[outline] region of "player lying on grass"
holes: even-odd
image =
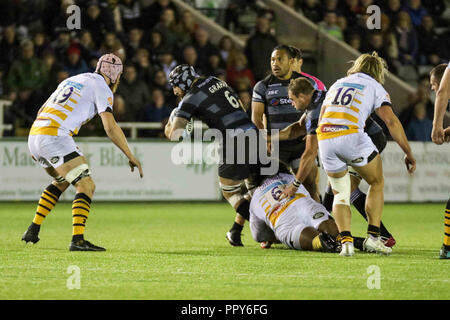
[[[443,121],[446,108],[450,111],[449,99],[450,101],[450,64],[441,64],[434,68],[430,73],[430,81],[432,90],[436,92],[436,96],[434,113],[432,137],[433,142],[440,145],[445,141],[450,142],[450,127],[443,129]],[[440,259],[450,259],[450,197],[446,204],[444,222],[444,242],[440,251]]]
[[[306,139],[306,146],[301,158],[299,167],[296,174],[296,181],[284,190],[282,197],[291,196],[297,191],[297,185],[302,184],[309,171],[313,170],[317,167],[316,162],[318,151],[318,143],[316,131],[320,114],[322,104],[325,96],[321,91],[317,91],[310,82],[303,78],[298,78],[291,81],[288,87],[288,93],[293,105],[299,110],[305,112],[299,122],[290,126],[282,131],[280,135],[289,134],[298,127],[304,125],[307,132]],[[365,205],[366,195],[358,187],[362,179],[360,175],[351,167],[349,167],[351,182],[351,202],[367,222],[367,215],[365,209]],[[387,140],[381,127],[369,116],[365,124],[364,130],[368,135],[377,148],[380,154],[386,146]],[[395,240],[383,224],[381,222],[380,227],[381,236],[385,245],[391,247],[395,244]],[[323,199],[323,203],[326,209],[331,212],[334,196],[330,184],[328,184],[328,188]]]
[[[276,175],[261,178],[257,182],[259,186],[254,192],[250,206],[250,228],[254,240],[261,243],[261,248],[269,248],[272,243],[279,241],[293,249],[332,252],[338,253],[341,249],[340,242],[335,239],[339,237],[337,225],[323,205],[314,200],[303,185],[299,185],[294,196],[287,198],[279,199],[284,189],[296,179],[285,166],[280,165],[280,172]],[[355,237],[355,247],[361,250],[365,250],[365,239]]]
[[[106,54],[99,59],[95,73],[84,73],[69,78],[60,83],[58,87],[40,109],[30,132],[28,143],[32,158],[39,163],[54,180],[43,192],[39,201],[34,220],[22,237],[22,241],[35,243],[39,241],[39,233],[41,224],[55,206],[61,195],[71,184],[75,187],[76,193],[72,206],[73,228],[69,251],[104,251],[104,248],[96,246],[84,239],[85,226],[91,207],[91,203],[95,188],[87,161],[71,136],[77,134],[81,126],[86,123],[99,113],[106,132],[111,141],[127,156],[132,172],[136,166],[143,178],[142,166],[129,149],[126,139],[121,129],[117,124],[112,113],[113,95],[117,88],[123,67],[120,58],[112,54]]]

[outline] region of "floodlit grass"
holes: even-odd
[[[244,248],[232,248],[224,237],[234,219],[234,214],[227,203],[98,203],[94,201],[87,225],[86,238],[95,244],[106,247],[107,252],[69,252],[68,248],[71,237],[71,203],[59,203],[41,227],[40,242],[26,245],[20,239],[33,218],[36,203],[0,203],[0,299],[249,299],[450,299],[449,260],[438,260],[438,252],[442,242],[444,204],[418,204],[386,205],[383,220],[398,241],[390,257],[358,252],[350,259],[334,254],[293,251],[279,244],[268,250],[262,250],[252,238],[247,224],[244,230]],[[77,266],[80,270],[80,289],[68,290],[68,266]],[[380,273],[380,289],[369,289],[367,285],[369,279],[368,266],[378,266]],[[358,214],[353,213],[353,235],[365,235],[366,224]]]

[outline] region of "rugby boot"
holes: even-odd
[[[354,255],[354,246],[353,242],[349,241],[347,241],[341,245],[341,251],[339,255],[349,257]]]
[[[28,228],[26,232],[24,233],[22,237],[22,241],[25,241],[26,243],[31,242],[34,244],[36,244],[40,239],[38,235],[40,230],[40,225],[38,225],[34,223],[32,223]]]
[[[395,238],[391,236],[389,237],[385,237],[381,236],[381,240],[386,247],[393,248],[391,247],[395,246],[396,242]]]
[[[442,259],[450,259],[450,250],[447,250],[444,245],[443,245],[441,249],[440,250],[439,258]]]
[[[341,248],[340,243],[336,242],[330,234],[323,232],[319,234],[319,239],[322,245],[322,251],[326,252],[339,253]]]
[[[106,251],[106,249],[98,246],[93,245],[93,244],[86,240],[82,239],[81,240],[73,241],[71,243],[69,249],[71,251]]]
[[[391,248],[384,245],[380,238],[374,238],[370,236],[368,236],[365,240],[363,244],[364,251],[372,253],[377,253],[385,255],[389,255],[392,251],[392,249]]]
[[[241,240],[241,232],[237,230],[231,230],[226,233],[226,238],[231,245],[234,246],[244,246]]]

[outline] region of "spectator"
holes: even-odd
[[[101,55],[97,52],[97,48],[93,40],[90,31],[86,30],[82,32],[80,38],[80,44],[79,42],[81,53],[81,58],[87,62],[90,62],[93,57]]]
[[[58,34],[56,39],[50,43],[50,46],[53,50],[55,54],[56,59],[59,61],[63,61],[66,55],[67,50],[71,42],[71,38],[69,33],[67,30],[63,30],[58,33]]]
[[[6,74],[14,59],[19,56],[20,52],[20,48],[19,43],[16,36],[16,30],[14,25],[8,25],[3,30],[3,37],[0,42],[0,63],[4,64]]]
[[[352,30],[348,28],[347,21],[345,17],[346,16],[340,15],[336,17],[336,24],[339,28],[340,29],[343,36],[343,40],[348,39],[348,37],[352,32]]]
[[[226,64],[227,64],[229,56],[236,50],[234,44],[230,36],[225,35],[220,39],[219,44],[219,50],[222,61]]]
[[[163,91],[161,89],[155,88],[151,94],[151,99],[150,103],[145,105],[140,112],[139,121],[146,122],[159,122],[163,126],[166,124],[172,110],[166,103]],[[145,136],[158,137],[162,137],[163,133],[162,129],[158,130],[147,130],[144,134]]]
[[[114,98],[113,107],[113,113],[116,121],[119,122],[125,122],[129,121],[129,117],[128,117],[124,98],[118,93],[116,93]]]
[[[150,34],[150,42],[148,48],[149,51],[151,55],[150,59],[152,64],[159,64],[159,58],[162,53],[168,50],[165,46],[161,32],[159,30],[153,29]]]
[[[35,53],[36,57],[41,58],[44,51],[49,45],[49,43],[46,36],[43,32],[39,31],[38,31],[34,34],[33,39],[33,40],[35,51]]]
[[[114,33],[111,32],[106,34],[103,42],[99,50],[101,54],[113,53],[117,55],[124,63],[125,59],[125,51],[124,47],[122,43],[116,36]]]
[[[117,90],[117,93],[124,99],[126,112],[122,117],[122,121],[126,121],[130,122],[137,121],[139,111],[140,111],[145,104],[147,104],[150,99],[150,96],[148,88],[144,82],[138,79],[137,74],[136,67],[132,64],[129,63],[124,66],[123,76],[121,77],[121,81],[120,85]]]
[[[324,16],[324,20],[318,24],[319,29],[334,37],[335,37],[340,40],[343,40],[343,36],[342,31],[338,25],[337,24],[337,17],[336,12],[332,11],[327,11]]]
[[[61,65],[56,61],[56,58],[52,49],[48,48],[43,53],[43,62],[47,70],[48,74],[48,79],[47,84],[43,87],[44,91],[43,96],[50,96],[59,84],[58,79],[58,72],[63,70]]]
[[[152,85],[153,89],[158,88],[164,93],[165,100],[169,105],[174,106],[176,105],[176,98],[173,93],[171,88],[168,84],[166,75],[165,75],[164,71],[160,70],[157,70],[154,74]]]
[[[252,71],[248,68],[247,63],[247,59],[244,53],[238,51],[234,54],[230,56],[227,71],[227,83],[232,87],[236,89],[238,85],[242,88],[244,86],[251,88],[256,84]],[[239,83],[241,82],[246,82],[246,84]]]
[[[14,60],[9,71],[7,79],[7,84],[9,91],[8,98],[15,103],[14,107],[24,121],[25,122],[20,123],[21,126],[28,126],[32,123],[37,112],[43,101],[42,100],[43,96],[41,90],[47,82],[48,76],[47,70],[42,61],[34,56],[34,46],[31,40],[26,39],[21,42],[21,57]]]
[[[134,57],[134,62],[136,63],[136,67],[138,74],[138,78],[148,85],[150,85],[152,81],[155,70],[150,61],[150,57],[149,53],[147,49],[143,48],[139,49]]]
[[[132,29],[140,27],[141,19],[141,6],[139,1],[133,0],[122,0],[119,6],[121,17],[122,26],[125,32],[129,33]]]
[[[361,51],[362,41],[361,42],[361,37],[358,33],[354,33],[349,36],[349,42],[348,42],[350,46],[354,49],[358,51]]]
[[[408,0],[404,10],[405,11],[410,15],[412,24],[416,27],[420,25],[422,23],[422,19],[425,15],[429,15],[426,9],[422,6],[421,1],[422,0]]]
[[[128,39],[126,47],[126,51],[127,55],[131,58],[133,58],[138,50],[142,47],[143,41],[143,37],[144,33],[143,30],[135,27],[133,27],[129,30],[128,35]]]
[[[446,43],[440,37],[436,31],[434,27],[434,23],[432,17],[429,15],[427,15],[422,18],[422,23],[417,29],[418,38],[419,44],[419,63],[423,65],[437,65],[441,63],[442,59],[440,56],[441,43]]]
[[[428,75],[423,75],[420,80],[416,92],[408,97],[409,106],[403,109],[400,114],[399,119],[404,127],[406,128],[410,122],[413,118],[414,110],[414,106],[419,103],[425,104],[427,117],[431,119],[433,118],[434,109],[434,105],[431,99],[431,89]]]
[[[323,13],[324,9],[323,8],[318,0],[306,0],[301,2],[300,9],[301,13],[307,18],[313,22],[316,23],[323,20]],[[336,4],[337,6],[337,0],[336,2],[335,0]]]
[[[198,57],[196,49],[191,45],[187,45],[183,50],[183,54],[182,58],[183,62],[193,67],[196,71],[198,73],[202,75],[206,75],[203,69],[198,65]]]
[[[339,4],[338,0],[325,0],[325,3],[323,11],[331,11],[340,12],[338,6]],[[322,19],[320,21],[324,18],[322,16]]]
[[[210,56],[209,56],[207,69],[205,73],[207,75],[211,75],[217,77],[225,76],[224,77],[225,80],[226,78],[226,72],[222,67],[222,62],[220,57],[219,54],[214,54]]]
[[[398,14],[397,22],[395,28],[395,36],[399,51],[399,60],[402,65],[408,64],[411,65],[416,65],[416,61],[418,50],[418,41],[416,33],[412,25],[410,16],[407,12],[403,11]]]
[[[413,118],[408,125],[406,130],[406,134],[409,141],[431,141],[432,121],[431,119],[427,117],[426,112],[426,107],[424,103],[418,103],[414,106],[413,113]]]
[[[387,5],[383,11],[389,18],[392,23],[393,26],[395,21],[397,21],[398,14],[402,11],[402,5],[401,0],[388,0],[387,3]]]
[[[69,73],[69,77],[79,74],[87,72],[90,72],[90,69],[85,61],[80,57],[81,53],[80,49],[79,49],[78,45],[74,44],[68,48],[67,53],[66,62],[64,65],[64,69]]]
[[[84,15],[82,15],[82,22],[83,30],[89,30],[96,45],[99,46],[102,42],[107,33],[114,33],[116,30],[114,23],[114,19],[110,10],[108,7],[100,7],[99,2],[94,0],[87,3],[87,8]]]
[[[170,8],[174,11],[175,15],[175,20],[178,21],[178,15],[176,6],[169,0],[156,0],[150,5],[143,9],[142,18],[142,24],[144,30],[149,30],[153,28],[159,21],[162,14],[162,11],[166,8]]]
[[[168,50],[164,52],[163,52],[160,57],[160,63],[159,63],[166,76],[167,80],[169,77],[169,75],[172,70],[176,67],[177,63],[172,52]]]
[[[209,41],[209,35],[207,31],[203,29],[199,28],[195,33],[194,46],[197,52],[198,58],[197,63],[203,71],[207,70],[208,68],[209,57],[213,55],[220,55],[218,48]]]
[[[367,53],[371,53],[375,50],[381,58],[382,57],[385,61],[388,61],[389,57],[389,56],[386,49],[383,36],[380,32],[375,32],[377,33],[373,33],[369,34],[369,36],[368,45],[364,48],[363,52]]]
[[[257,81],[260,80],[270,73],[270,59],[273,48],[278,44],[277,39],[269,33],[270,27],[270,21],[267,17],[263,16],[258,18],[255,31],[247,40],[245,50],[249,65],[252,70]]]
[[[358,23],[358,20],[363,13],[363,9],[360,5],[358,0],[345,0],[341,7],[342,13],[342,14],[346,19],[348,24],[350,25],[354,25]]]
[[[193,17],[191,12],[187,10],[184,10],[181,15],[180,22],[179,21],[178,37],[181,41],[180,45],[183,46],[193,41],[194,35],[199,26],[198,25],[195,21]]]
[[[177,23],[175,19],[175,11],[171,8],[164,8],[159,21],[154,28],[155,29],[161,32],[165,43],[167,47],[171,50],[175,49],[177,45],[179,38],[178,40],[179,29]]]

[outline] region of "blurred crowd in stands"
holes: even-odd
[[[118,122],[165,122],[177,102],[167,82],[168,73],[179,63],[189,63],[202,75],[214,75],[227,81],[239,94],[246,109],[250,110],[252,87],[270,72],[270,53],[279,42],[274,31],[275,16],[271,10],[257,5],[257,1],[229,0],[226,11],[226,27],[233,31],[239,32],[239,10],[249,9],[257,15],[243,50],[238,49],[230,37],[224,36],[216,43],[212,42],[207,31],[199,26],[190,11],[178,9],[171,0],[61,0],[55,1],[33,0],[0,1],[0,99],[10,100],[13,104],[4,111],[5,122],[14,124],[14,130],[6,131],[5,135],[25,136],[39,108],[63,79],[81,73],[94,71],[98,59],[103,53],[114,52],[123,60],[124,70],[114,103],[114,114]],[[364,52],[376,50],[387,61],[392,72],[412,78],[411,74],[415,72],[418,89],[401,116],[407,131],[419,140],[426,136],[418,132],[432,120],[432,106],[428,77],[420,75],[420,66],[432,66],[448,61],[450,47],[445,41],[448,37],[447,22],[440,17],[445,10],[444,1],[396,0],[382,1],[360,0],[283,0],[287,4],[317,24],[327,32],[348,43],[357,50]],[[382,30],[369,32],[364,26],[366,6],[382,3]],[[65,9],[74,3],[81,8],[81,30],[68,30],[66,25],[69,15]],[[99,119],[89,123],[80,131],[80,135],[103,135]],[[162,132],[148,130],[139,135],[150,137],[162,136]]]

